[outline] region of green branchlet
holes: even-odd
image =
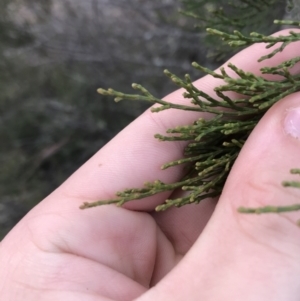
[[[140,85],[136,84],[131,85],[139,94],[127,94],[110,89],[98,89],[99,94],[113,96],[116,101],[125,100],[137,101],[141,100],[160,105],[152,108],[152,112],[158,112],[169,109],[176,109],[190,111],[211,113],[212,117],[206,120],[200,119],[191,124],[167,130],[167,135],[156,134],[154,138],[164,141],[188,141],[183,158],[163,165],[162,169],[170,168],[182,164],[186,166],[187,174],[181,181],[173,183],[164,183],[158,180],[152,183],[145,183],[144,188],[131,188],[117,193],[115,199],[82,204],[81,209],[107,204],[116,204],[120,206],[129,201],[145,198],[163,192],[178,189],[190,192],[182,198],[166,200],[164,204],[158,206],[156,210],[161,211],[173,206],[180,207],[187,204],[197,203],[208,197],[216,197],[220,195],[231,168],[240,151],[251,132],[268,109],[282,98],[300,90],[300,75],[292,75],[289,70],[300,61],[300,56],[273,67],[263,67],[260,73],[280,76],[282,80],[270,80],[258,75],[244,71],[229,62],[228,66],[230,73],[223,67],[218,71],[213,71],[193,62],[193,67],[215,78],[223,80],[223,84],[215,88],[215,95],[209,95],[193,84],[190,76],[186,75],[183,79],[165,69],[165,74],[179,87],[184,89],[183,97],[187,99],[187,105],[175,104],[155,97],[150,92]],[[266,36],[256,33],[245,35],[239,31],[235,31],[231,34],[215,29],[207,29],[211,35],[218,36],[232,46],[236,47],[247,46],[257,43],[266,43],[266,48],[276,47],[269,54],[261,58],[260,61],[271,58],[290,44],[300,40],[300,34],[292,31],[286,36]],[[276,212],[276,213],[300,210],[300,204],[285,207],[239,208],[240,213],[261,213]],[[300,26],[300,21],[278,21],[274,23],[296,26]],[[300,182],[283,182],[284,186],[300,188]],[[258,1],[246,1],[255,8]],[[237,97],[229,97],[228,92],[236,92]],[[300,169],[294,169],[292,174],[300,174]],[[223,21],[225,17],[219,10],[219,16]],[[277,1],[259,1],[266,4]],[[232,26],[241,21],[235,20]]]
[[[181,198],[167,200],[155,209],[159,212],[173,206],[180,207],[187,204],[197,203],[206,198],[219,196],[233,164],[250,133],[268,109],[281,99],[295,92],[300,91],[300,74],[291,74],[289,70],[300,62],[300,56],[284,62],[277,66],[261,68],[261,74],[275,75],[279,76],[281,80],[272,80],[244,71],[231,63],[227,65],[228,69],[222,68],[218,71],[213,71],[194,62],[193,67],[210,76],[222,80],[223,84],[214,89],[215,95],[209,95],[194,85],[188,74],[182,79],[165,69],[165,74],[178,86],[184,89],[183,97],[187,99],[187,105],[175,104],[153,96],[149,91],[139,84],[132,85],[138,94],[127,94],[110,89],[98,89],[99,94],[113,96],[116,101],[124,100],[143,101],[159,105],[152,108],[152,113],[170,109],[210,113],[210,119],[198,119],[192,124],[177,127],[168,130],[166,135],[156,134],[154,138],[164,141],[187,141],[183,158],[163,165],[162,169],[171,168],[178,165],[186,165],[186,174],[181,181],[173,183],[164,183],[159,180],[149,183],[145,183],[143,188],[131,188],[117,193],[115,199],[82,204],[81,209],[108,204],[116,204],[120,206],[129,201],[145,198],[163,192],[178,189],[190,192]],[[249,24],[244,24],[245,20],[261,11],[262,6],[268,7],[281,1],[278,0],[258,1],[237,1],[230,6],[232,11],[241,10],[240,18],[233,18],[227,15],[222,8],[215,6],[210,7],[210,12],[216,18],[206,19],[194,12],[205,3],[201,0],[197,2],[186,0],[187,10],[186,14],[191,15],[207,25],[213,20],[214,29],[208,28],[207,31],[210,35],[219,37],[231,47],[243,47],[258,43],[265,43],[267,49],[273,47],[269,54],[260,58],[259,61],[270,59],[289,45],[300,40],[300,34],[291,30],[287,36],[267,36],[254,32],[249,34],[242,33]],[[278,207],[268,206],[260,208],[238,208],[240,213],[276,213],[300,210],[300,204]],[[283,21],[275,20],[275,24],[296,26],[300,27],[300,21]],[[300,181],[283,182],[283,186],[300,188]],[[231,33],[222,29],[231,27],[238,28]],[[300,169],[292,169],[292,174],[300,174]],[[198,7],[191,7],[192,3]]]
[[[232,1],[210,0],[183,0],[183,8],[182,13],[190,17],[194,18],[197,23],[195,27],[203,31],[207,28],[213,28],[216,32],[227,33],[231,33],[235,31],[237,36],[232,40],[233,44],[228,44],[226,40],[220,41],[216,35],[208,35],[205,40],[209,51],[208,56],[214,58],[219,62],[229,57],[235,52],[231,46],[247,46],[247,42],[251,43],[251,39],[243,38],[240,40],[238,36],[240,34],[242,36],[254,31],[263,32],[270,34],[277,30],[282,23],[274,22],[274,24],[266,24],[265,20],[270,18],[275,19],[281,17],[283,10],[292,11],[294,8],[293,0],[289,1],[288,8],[285,0],[238,0]],[[291,26],[297,26],[294,21],[288,21],[284,24]]]
[[[254,208],[249,208],[241,207],[237,210],[241,213],[252,214],[273,213],[282,213],[295,211],[299,211],[300,209],[300,203],[298,204],[294,204],[286,206],[269,206]],[[300,182],[296,181],[286,181],[281,184],[285,187],[287,187],[300,188]],[[300,174],[300,169],[292,169],[290,174]],[[298,223],[300,226],[299,222]]]

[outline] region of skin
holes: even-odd
[[[236,209],[241,206],[251,207],[297,203],[300,193],[297,189],[281,187],[282,180],[295,179],[288,173],[291,168],[299,167],[300,153],[300,141],[285,132],[283,127],[288,108],[300,107],[300,92],[280,101],[268,111],[249,138],[234,166],[219,200],[211,199],[205,200],[200,204],[171,209],[162,213],[154,213],[153,209],[171,195],[165,193],[140,201],[134,201],[124,207],[106,206],[82,211],[78,209],[82,202],[113,198],[116,191],[131,187],[139,187],[146,181],[158,179],[167,182],[178,180],[182,175],[181,167],[160,171],[160,165],[181,157],[184,144],[160,142],[152,138],[155,133],[164,133],[168,128],[189,123],[200,117],[197,113],[170,110],[155,114],[146,111],[97,153],[56,190],[26,215],[4,239],[0,245],[0,294],[2,300],[61,301],[122,301],[133,300],[140,301],[257,300],[300,300],[300,230],[296,223],[300,217],[299,213],[257,216],[239,214]],[[258,64],[257,59],[271,50],[265,50],[264,45],[255,45],[241,52],[229,60],[240,68],[259,74],[259,68],[265,65],[274,65],[298,55],[300,43],[294,43],[272,59]],[[213,88],[222,82],[210,77],[205,77],[195,82],[196,86],[213,96]],[[180,89],[165,98],[171,102],[185,103]],[[293,72],[299,72],[300,67],[296,66]],[[174,190],[173,196],[182,193]]]

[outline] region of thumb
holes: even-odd
[[[291,168],[300,168],[300,93],[296,93],[282,100],[269,110],[259,123],[247,141],[238,158],[231,172],[210,225],[207,229],[207,236],[219,237],[218,246],[230,253],[222,256],[230,262],[230,270],[238,274],[231,278],[236,284],[240,284],[235,293],[248,293],[247,300],[299,300],[300,292],[300,228],[296,225],[300,217],[300,211],[289,213],[253,215],[236,212],[239,207],[289,206],[295,204],[300,204],[300,189],[282,186],[283,181],[300,181],[300,176],[290,174]],[[232,294],[232,300],[239,296]],[[235,283],[228,283],[229,288]],[[220,239],[221,232],[224,238]]]
[[[300,166],[300,92],[285,98],[270,109],[257,126],[250,136],[240,154],[229,176],[213,216],[199,238],[186,255],[170,274],[165,277],[158,285],[140,300],[146,301],[151,300],[202,300],[209,301],[230,300],[261,301],[270,300],[274,301],[299,300],[300,292],[300,229],[296,223],[300,216],[300,212],[276,214],[257,215],[243,214],[236,211],[240,207],[259,207],[268,205],[279,206],[300,203],[300,190],[291,188],[284,188],[281,184],[283,180],[292,180],[295,175],[290,175],[289,170]]]
[[[287,207],[296,204],[300,204],[300,189],[290,188],[284,187],[283,181],[300,181],[300,177],[296,175],[291,175],[290,169],[300,168],[300,93],[296,93],[284,99],[273,107],[268,112],[259,123],[248,139],[237,160],[228,179],[221,198],[220,203],[219,210],[223,212],[225,208],[231,208],[236,219],[245,229],[249,227],[250,231],[265,230],[275,230],[278,237],[285,227],[290,230],[294,228],[297,234],[300,230],[296,226],[297,222],[300,217],[300,213],[271,214],[272,216],[260,215],[262,216],[246,216],[242,214],[236,214],[236,210],[240,207],[240,212],[261,213],[260,209],[266,206],[277,207]],[[251,208],[254,210],[246,210]]]

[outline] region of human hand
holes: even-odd
[[[285,98],[270,109],[250,136],[234,166],[216,207],[216,199],[205,199],[201,204],[169,209],[165,212],[156,213],[152,210],[172,194],[182,194],[178,191],[162,194],[140,201],[133,201],[122,208],[111,205],[82,211],[78,209],[82,203],[112,198],[116,192],[126,188],[142,186],[144,182],[159,179],[167,183],[181,179],[183,170],[179,166],[162,172],[159,167],[165,163],[181,157],[185,144],[160,142],[152,138],[155,133],[163,133],[169,128],[190,123],[198,118],[200,114],[172,110],[154,114],[147,111],[112,140],[56,190],[25,216],[0,244],[0,300],[11,301],[53,301],[110,301],[114,300],[159,301],[172,300],[176,301],[261,300],[298,300],[300,295],[300,260],[300,231],[295,222],[299,217],[298,213],[262,216],[243,215],[237,212],[238,206],[255,207],[269,204],[276,205],[296,203],[300,192],[281,187],[281,182],[289,177],[289,169],[299,166],[299,156],[300,140],[290,135],[296,133],[300,138],[300,93]],[[294,43],[272,59],[259,64],[256,60],[267,52],[263,45],[255,45],[243,51],[230,60],[241,69],[257,73],[263,65],[274,65],[298,55],[299,43]],[[209,94],[213,94],[213,88],[221,84],[220,80],[206,76],[194,84]],[[166,98],[170,101],[181,103],[185,102],[180,89]],[[290,133],[283,129],[287,124]],[[293,72],[299,71],[299,65]]]

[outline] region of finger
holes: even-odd
[[[168,129],[179,125],[188,124],[192,122],[200,117],[198,113],[186,112],[175,110],[168,110],[155,115],[148,110],[125,129],[103,148],[70,178],[61,188],[65,194],[90,201],[113,198],[116,191],[124,190],[125,188],[138,187],[142,187],[145,181],[152,181],[159,179],[164,182],[172,182],[178,180],[182,177],[182,167],[172,168],[161,172],[161,166],[165,163],[182,157],[184,144],[176,142],[160,142],[152,137],[157,133],[164,133]],[[256,61],[263,55],[269,53],[273,49],[265,49],[265,44],[260,44],[252,46],[233,57],[230,61],[246,71],[258,73],[260,68],[267,64],[271,66],[276,65],[284,60],[292,58],[297,54],[299,43],[294,43],[287,47],[285,51],[276,56],[267,62],[259,63]],[[195,85],[210,95],[214,95],[214,88],[223,81],[207,76],[195,82]],[[162,194],[160,198],[154,197],[145,202],[133,202],[132,209],[152,209],[169,195]],[[187,101],[182,97],[182,89],[166,97],[166,100],[177,103],[183,103]],[[279,34],[287,34],[287,31],[283,31]],[[231,75],[232,71],[227,70]]]
[[[225,186],[223,193],[212,217],[200,238],[174,271],[168,276],[147,297],[138,300],[241,300],[298,300],[300,292],[300,230],[296,223],[300,216],[300,212],[292,213],[261,215],[245,215],[237,212],[237,208],[241,206],[245,207],[272,206],[287,206],[292,204],[299,203],[300,190],[284,188],[281,184],[283,180],[293,180],[288,170],[300,166],[300,93],[296,93],[283,99],[268,111],[250,136],[234,166]],[[169,289],[171,284],[175,287],[180,286],[180,294],[173,296]]]

